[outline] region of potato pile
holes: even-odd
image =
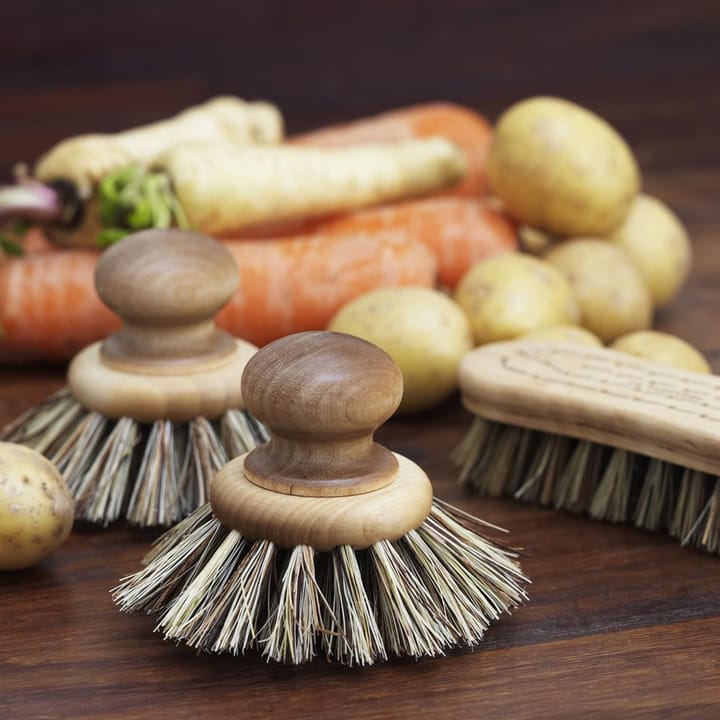
[[[661,363],[706,372],[708,367],[701,355],[683,341],[663,333],[650,332],[654,310],[671,303],[686,282],[692,258],[689,236],[677,216],[661,200],[641,193],[641,179],[637,161],[627,143],[608,123],[593,113],[564,99],[536,96],[511,106],[498,120],[488,158],[488,176],[491,190],[512,217],[521,224],[521,246],[539,262],[559,271],[569,283],[579,311],[578,325],[587,332],[573,335],[560,321],[556,329],[539,322],[528,332],[530,313],[515,321],[515,337],[601,343]],[[489,299],[468,304],[467,293],[476,274],[491,271],[486,262],[485,269],[473,268],[462,281],[455,296],[471,318],[482,319],[488,311]],[[553,308],[556,302],[554,292],[548,288],[536,292],[532,317],[541,318],[541,308]],[[510,291],[511,285],[496,272],[494,281]],[[479,342],[502,338],[475,338]],[[522,312],[514,296],[512,302]],[[534,280],[526,278],[528,288]]]
[[[380,345],[398,361],[407,385],[401,411],[422,410],[437,404],[455,389],[457,363],[468,346],[518,338],[599,346],[603,345],[656,362],[699,372],[710,372],[703,355],[679,338],[651,330],[654,311],[672,301],[687,281],[692,257],[689,236],[677,216],[661,200],[641,193],[641,174],[633,152],[617,131],[597,115],[567,100],[536,96],[513,105],[497,121],[487,160],[487,173],[491,194],[518,225],[522,252],[509,252],[485,259],[469,268],[458,284],[451,299],[429,290],[389,289],[357,300],[337,315],[330,328],[359,335]],[[467,318],[467,329],[459,321],[457,309]]]

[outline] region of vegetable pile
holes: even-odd
[[[686,282],[691,262],[691,242],[679,218],[658,199],[641,193],[641,171],[630,147],[610,124],[588,110],[560,98],[533,97],[510,106],[493,126],[473,109],[442,101],[413,106],[287,138],[281,111],[271,104],[221,96],[161,122],[112,135],[86,135],[62,141],[38,160],[32,173],[21,165],[14,184],[0,189],[0,247],[6,251],[0,266],[0,360],[65,360],[86,345],[114,331],[119,321],[94,294],[93,273],[100,251],[129,233],[149,227],[187,227],[223,240],[237,261],[241,277],[236,295],[217,317],[219,326],[260,346],[292,332],[330,327],[369,338],[395,356],[405,373],[404,411],[424,409],[442,401],[454,389],[457,360],[470,345],[515,338],[609,345],[662,362],[679,363],[678,338],[641,334],[651,328],[654,309],[671,303]],[[689,364],[700,370],[702,358]]]

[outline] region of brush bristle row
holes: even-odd
[[[577,513],[586,513],[595,519],[616,523],[631,522],[644,529],[667,532],[683,543],[713,553],[720,552],[720,478],[634,453],[564,436],[537,432],[487,420],[477,417],[452,457],[460,467],[460,481],[464,485],[487,496],[508,495],[524,501]]]
[[[392,655],[416,657],[439,655],[456,646],[472,647],[480,641],[490,623],[525,599],[524,578],[515,559],[517,554],[481,535],[472,518],[438,502],[423,525],[396,541],[381,541],[362,551],[344,545],[319,554],[306,545],[283,551],[268,541],[252,542],[223,527],[206,505],[162,537],[142,570],[124,579],[113,595],[122,611],[158,613],[158,628],[168,640],[185,643],[199,650],[240,654],[253,650],[270,660],[292,664],[306,663],[319,654],[346,665],[368,665]]]
[[[75,501],[77,519],[105,526],[121,518],[141,527],[170,526],[206,502],[210,479],[231,458],[248,451],[268,438],[265,429],[245,411],[229,410],[216,422],[199,417],[186,423],[158,420],[150,424],[143,424],[129,418],[111,419],[85,409],[76,401],[68,389],[63,389],[28,411],[3,430],[0,439],[26,445],[42,453],[56,465],[66,480]]]

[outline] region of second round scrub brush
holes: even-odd
[[[206,502],[209,479],[228,460],[265,439],[264,429],[245,412],[237,380],[256,347],[217,329],[212,318],[230,298],[237,287],[237,269],[232,256],[220,243],[199,234],[175,230],[148,230],[129,236],[101,255],[95,274],[97,292],[105,304],[120,315],[125,324],[113,335],[84,349],[72,360],[67,374],[68,386],[22,415],[3,430],[0,439],[30,446],[50,459],[62,473],[75,500],[76,518],[105,526],[121,517],[139,526],[169,526]]]
[[[512,551],[485,537],[486,523],[433,498],[431,482],[417,464],[373,442],[373,431],[394,413],[402,396],[402,375],[388,354],[364,340],[339,333],[311,332],[288,336],[261,349],[247,364],[241,383],[249,410],[269,427],[270,441],[225,465],[211,485],[210,502],[165,534],[147,558],[145,567],[122,581],[113,596],[122,610],[158,613],[158,627],[166,638],[201,650],[239,654],[255,650],[268,659],[297,665],[319,655],[350,665],[365,665],[394,656],[435,656],[457,646],[476,646],[490,623],[523,601],[525,580]]]

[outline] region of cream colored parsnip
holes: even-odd
[[[73,182],[81,198],[89,198],[95,185],[108,174],[131,164],[147,167],[158,155],[172,147],[198,141],[236,143],[277,143],[282,140],[284,132],[283,120],[279,110],[274,105],[263,102],[247,102],[237,97],[221,96],[185,110],[174,117],[113,134],[90,134],[68,138],[55,146],[38,160],[35,169],[35,178],[42,182],[49,182],[60,179]]]
[[[60,546],[67,539],[73,524],[73,502],[67,486],[54,465],[37,452],[24,446],[0,441],[0,570],[12,570],[25,568],[35,565]]]
[[[297,146],[245,146],[199,143],[176,147],[159,157],[153,168],[166,173],[191,226],[209,235],[222,235],[257,224],[318,216],[360,208],[380,203],[420,196],[452,186],[464,177],[467,165],[464,152],[443,137],[393,143],[337,148],[316,148]]]
[[[376,290],[365,294],[344,306],[331,321],[328,329],[360,337],[373,343],[387,352],[399,366],[403,377],[404,390],[399,412],[404,413],[426,409],[438,404],[450,395],[457,386],[457,367],[460,360],[472,347],[472,337],[469,323],[461,309],[442,292],[420,287],[395,287]]]

